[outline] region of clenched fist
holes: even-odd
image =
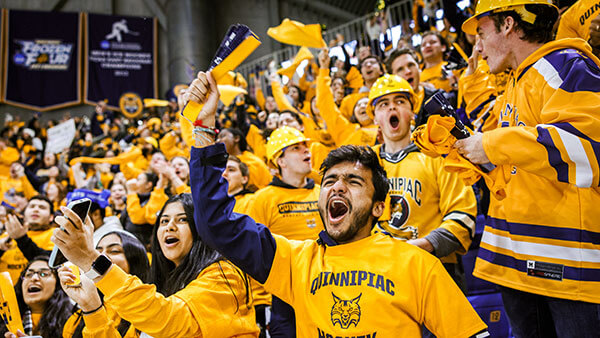
[[[201,72],[198,73],[197,78],[193,80],[188,89],[187,92],[188,99],[197,103],[204,105],[197,117],[197,120],[201,120],[204,125],[211,127],[215,127],[215,116],[218,105],[219,97],[220,96],[217,85],[215,80],[210,72]]]

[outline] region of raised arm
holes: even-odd
[[[202,121],[203,126],[196,129],[198,136],[196,143],[196,147],[192,148],[190,164],[190,178],[192,194],[194,202],[194,215],[198,233],[204,242],[218,251],[239,267],[258,281],[264,283],[268,277],[274,258],[276,245],[273,237],[266,227],[257,223],[248,216],[233,213],[235,199],[227,194],[228,187],[226,181],[221,177],[227,161],[227,154],[224,144],[213,145],[214,136],[209,128],[214,128],[215,114],[219,97],[217,86],[211,75],[200,72],[197,79],[190,84],[191,98],[204,104],[202,110],[198,115],[198,120]]]
[[[27,260],[32,261],[36,257],[42,255],[49,255],[51,252],[40,247],[27,235],[28,227],[27,225],[23,225],[16,216],[8,214],[8,220],[5,225],[6,225],[6,232],[8,233],[9,237],[15,240],[19,249],[23,254]]]
[[[270,78],[270,82],[273,95],[274,98],[278,107],[279,111],[290,110],[290,111],[299,112],[288,100],[285,96],[282,85],[279,81],[277,74],[273,74]]]
[[[326,122],[327,128],[335,142],[339,146],[343,144],[343,141],[347,139],[351,134],[357,130],[360,125],[351,123],[347,118],[343,116],[335,104],[333,94],[330,88],[331,79],[329,75],[330,57],[329,59],[328,51],[325,47],[319,54],[319,64],[320,66],[317,78],[317,89],[316,93],[317,99],[317,105],[325,122]]]
[[[223,144],[218,144],[203,148],[193,148],[191,153],[190,172],[191,186],[195,209],[194,214],[198,233],[204,242],[214,248],[247,273],[261,283],[265,282],[268,276],[272,265],[276,247],[275,241],[269,230],[263,225],[257,223],[251,218],[245,215],[233,213],[235,199],[227,195],[227,183],[221,176],[226,164],[227,153]]]
[[[257,102],[261,110],[264,110],[266,101],[262,88],[260,79],[260,75],[256,74],[258,75],[253,78],[254,84],[254,95]]]

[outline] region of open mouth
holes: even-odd
[[[27,290],[28,293],[30,294],[37,293],[42,291],[42,288],[40,286],[36,285],[30,285]]]
[[[399,122],[399,118],[395,115],[392,115],[389,120],[390,125],[393,129],[397,129],[400,121]]]
[[[172,245],[174,245],[179,242],[179,239],[175,237],[168,237],[166,238],[165,239],[165,244],[169,246]]]
[[[340,222],[349,211],[349,207],[346,201],[342,199],[333,199],[335,200],[330,200],[328,208],[328,212],[331,223],[336,223]]]
[[[412,86],[414,81],[414,78],[411,77],[406,79],[408,83]]]

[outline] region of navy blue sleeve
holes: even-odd
[[[33,168],[26,166],[24,171],[27,178],[36,191],[41,192],[41,190],[43,183],[39,176],[37,176]]]
[[[50,256],[51,252],[52,251],[41,249],[27,234],[15,240],[19,249],[23,254],[28,261],[33,261],[37,257],[43,255]]]
[[[190,163],[190,178],[192,195],[194,202],[194,218],[198,234],[205,243],[219,252],[245,272],[261,283],[266,282],[273,263],[276,247],[276,242],[269,230],[263,224],[258,224],[250,217],[232,212],[236,200],[227,194],[228,186],[226,181],[221,176],[225,167],[222,159],[226,158],[226,152],[224,144],[220,143],[203,148],[192,147]]]

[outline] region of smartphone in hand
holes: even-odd
[[[84,198],[82,199],[76,200],[69,203],[67,207],[68,208],[76,213],[83,223],[84,222],[89,212],[92,201],[88,198]],[[50,268],[54,268],[61,265],[67,261],[56,245],[55,245],[51,253],[48,264]],[[62,231],[66,231],[62,226],[61,227]]]

